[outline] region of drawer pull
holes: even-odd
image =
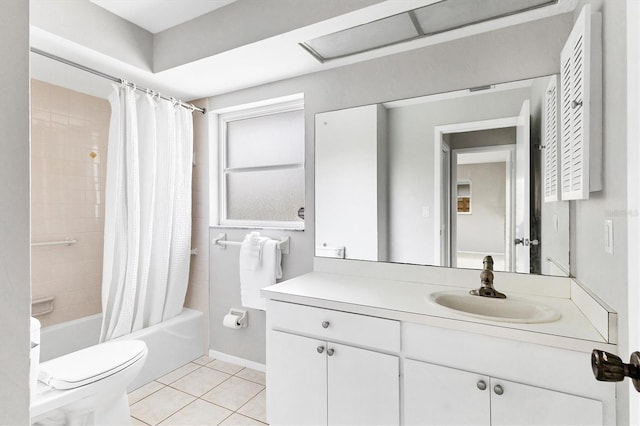
[[[477,388],[482,391],[484,391],[487,387],[486,382],[483,380],[479,380],[477,383]]]
[[[317,352],[320,354],[322,354],[323,353],[325,348],[322,346],[318,346],[317,348]]]
[[[323,321],[322,323],[322,327],[326,329],[327,328],[329,327],[330,323],[329,321]]]
[[[496,385],[494,388],[494,390],[495,394],[500,395],[502,395],[504,392],[504,390],[502,386],[500,385]]]
[[[328,349],[327,350],[327,355],[329,356],[333,356],[334,354],[334,349],[332,348]]]

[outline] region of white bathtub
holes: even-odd
[[[146,342],[149,352],[144,368],[140,374],[129,387],[129,392],[205,354],[204,331],[204,313],[192,309],[184,308],[179,315],[169,320],[116,339],[138,339]],[[44,328],[41,332],[41,343],[40,358],[42,362],[98,343],[102,318],[101,313],[90,316]]]

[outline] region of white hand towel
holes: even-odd
[[[245,236],[240,249],[240,257],[244,262],[247,269],[254,270],[261,264],[262,246],[267,239],[259,236],[261,235],[257,232],[251,232]]]
[[[260,262],[251,270],[253,258],[248,255],[243,255],[242,249],[245,245],[244,240],[239,261],[241,292],[241,300],[244,307],[266,310],[266,300],[260,296],[260,289],[276,283],[276,279],[282,277],[281,260],[281,253],[278,241],[260,237],[261,241]],[[247,242],[247,246],[251,243]]]

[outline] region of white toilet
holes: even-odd
[[[134,340],[121,340],[100,344],[41,363],[38,368],[38,380],[31,404],[31,423],[41,425],[63,424],[68,425],[130,425],[130,415],[126,388],[140,372],[146,360],[148,350],[144,341]]]

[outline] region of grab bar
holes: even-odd
[[[46,242],[32,242],[31,245],[32,247],[45,246],[64,245],[69,246],[77,243],[77,239],[67,239],[63,240]]]
[[[212,239],[212,244],[219,246],[224,249],[227,246],[241,246],[243,242],[236,241],[232,241],[226,240],[226,233],[219,233],[216,237]],[[278,243],[282,254],[289,254],[290,241],[290,237],[285,236],[280,238],[280,240]]]

